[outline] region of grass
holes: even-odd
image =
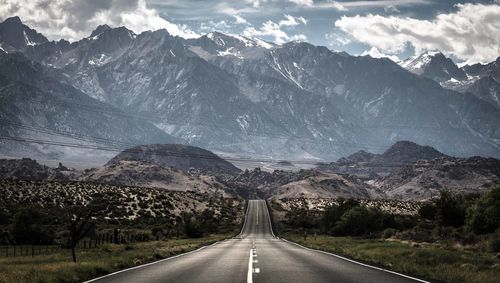
[[[479,282],[483,283],[494,282],[500,282],[500,260],[494,254],[468,251],[461,249],[446,249],[435,244],[414,244],[406,242],[377,239],[358,239],[346,237],[317,236],[315,240],[311,235],[305,241],[303,236],[295,234],[280,235],[285,238],[311,248],[317,249],[338,254],[367,263],[402,273],[437,282]]]
[[[169,257],[177,254],[184,253],[229,237],[231,235],[212,235],[206,237],[194,239],[170,239],[167,241],[155,241],[120,245],[108,244],[96,248],[85,250],[79,250],[77,253],[77,263],[72,263],[70,250],[62,250],[52,254],[44,255],[0,258],[0,283],[6,282],[10,283],[17,282],[81,282],[119,270]]]

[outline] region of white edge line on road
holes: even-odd
[[[200,251],[206,248],[228,240],[229,239],[223,239],[225,240],[218,241],[210,245],[204,246],[201,247],[195,250],[189,252],[183,253],[170,257],[156,261],[136,266],[130,268],[124,269],[102,276],[86,281],[82,282],[84,283],[88,283],[103,279],[104,278],[111,276],[128,271],[148,266],[152,265],[177,258],[183,256],[196,252]],[[246,224],[247,216],[250,204],[248,201],[248,205],[245,213],[245,217],[243,226],[241,231],[240,232],[239,236],[241,235]]]
[[[370,268],[386,272],[400,276],[420,282],[426,283],[430,283],[430,282],[403,274],[393,271],[366,264],[335,254],[319,250],[306,247],[294,242],[286,240],[287,239],[277,238],[279,239],[289,243],[314,252],[317,252],[336,257],[352,263],[353,263]],[[269,219],[271,233],[272,233],[273,237],[277,237],[274,234],[271,223],[271,220],[269,210],[267,205],[267,201],[265,199],[264,203],[265,202]]]
[[[203,246],[195,250],[184,253],[183,253],[170,257],[156,261],[136,266],[130,268],[124,269],[99,277],[86,281],[82,283],[87,283],[96,281],[111,276],[128,271],[136,269],[141,268],[159,263],[170,260],[187,255],[193,253],[200,251],[206,248],[228,240],[229,239],[223,239],[225,240],[218,241],[212,244],[205,246]]]
[[[276,237],[273,231],[271,218],[270,216],[269,209],[267,204],[267,200],[264,200],[264,202],[266,206],[267,213],[269,220],[269,224],[271,233],[273,237]]]
[[[281,240],[308,250],[321,253],[339,258],[344,260],[350,262],[363,266],[374,269],[390,273],[410,279],[420,282],[426,283],[430,283],[430,282],[403,274],[393,271],[374,266],[359,262],[339,255],[319,250],[306,247],[294,242],[281,238]]]
[[[247,207],[244,217],[244,222],[240,232],[236,237],[241,237],[241,236],[246,225],[247,219],[248,214],[250,206],[250,200],[247,200],[247,205],[248,203]]]
[[[253,249],[250,249],[250,254],[248,266],[247,279],[247,283],[252,283],[253,281]]]

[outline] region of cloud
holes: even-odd
[[[401,12],[398,8],[393,5],[389,5],[384,7],[384,11],[387,13],[399,13]]]
[[[301,17],[294,17],[290,15],[283,15],[285,16],[285,20],[281,20],[278,25],[281,27],[286,26],[296,26],[300,24],[300,23],[307,24],[307,20],[305,18]]]
[[[1,0],[0,11],[0,20],[16,15],[20,17],[25,23],[41,32],[50,39],[58,39],[63,38],[71,40],[78,40],[87,35],[99,24],[108,24],[112,26],[125,26],[137,33],[147,30],[167,29],[173,35],[189,38],[199,36],[184,25],[175,24],[161,17],[157,11],[147,7],[145,0],[35,0],[26,1],[24,0]]]
[[[438,14],[433,20],[423,20],[407,17],[384,16],[369,14],[365,16],[358,15],[350,17],[344,16],[335,22],[335,26],[358,41],[377,48],[383,52],[392,53],[398,53],[404,51],[410,43],[414,48],[416,53],[420,53],[426,50],[439,50],[445,54],[454,56],[469,63],[484,63],[494,61],[500,54],[500,5],[466,4],[457,4],[455,12]]]
[[[287,0],[290,2],[294,3],[299,6],[313,6],[314,3],[313,0]]]
[[[332,8],[339,11],[347,11],[347,8],[342,4],[336,1],[332,1],[330,0],[320,5],[318,5],[318,7],[323,9],[324,8]]]
[[[213,21],[211,20],[207,22],[202,22],[200,25],[200,30],[205,32],[207,31],[211,31],[228,32],[231,27],[227,22],[223,20],[219,21]]]
[[[234,15],[233,17],[235,18],[235,23],[238,24],[247,24],[247,20],[242,17],[238,15]]]
[[[330,46],[342,46],[351,43],[351,39],[347,38],[345,34],[340,34],[340,32],[333,32],[331,33],[327,33],[325,34],[325,38],[328,42]]]
[[[363,56],[369,55],[373,58],[388,58],[393,61],[397,63],[401,61],[401,60],[398,56],[385,54],[379,51],[376,47],[373,47],[369,50],[365,51],[360,55]]]
[[[275,43],[282,44],[291,40],[299,40],[303,41],[307,39],[306,35],[300,34],[290,36],[282,29],[294,27],[303,24],[307,24],[307,20],[302,17],[294,17],[290,15],[284,15],[285,19],[280,21],[277,23],[270,20],[266,21],[262,25],[258,30],[253,27],[248,27],[243,31],[243,35],[251,37],[257,37],[268,36],[273,38]]]

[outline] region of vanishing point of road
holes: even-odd
[[[240,235],[199,249],[195,251],[179,255],[152,263],[120,271],[89,281],[94,282],[214,282],[284,282],[288,283],[301,282],[426,282],[421,280],[404,275],[363,264],[332,254],[302,247],[274,236],[266,203],[262,200],[249,200],[245,221]]]

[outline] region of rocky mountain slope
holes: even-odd
[[[381,154],[375,154],[364,151],[359,151],[347,157],[341,158],[335,162],[327,163],[322,163],[317,166],[317,170],[324,172],[329,172],[349,174],[353,174],[366,179],[375,179],[380,175],[384,175],[397,169],[421,160],[429,160],[448,156],[429,146],[424,146],[408,141],[398,141]]]
[[[18,49],[24,56],[64,75],[62,80],[96,100],[107,103],[131,116],[140,116],[166,133],[185,140],[191,144],[215,150],[248,156],[260,156],[284,159],[330,159],[348,155],[360,149],[379,152],[397,140],[409,140],[422,144],[429,144],[444,153],[465,156],[474,154],[500,156],[500,133],[497,126],[500,122],[500,111],[481,98],[444,89],[437,83],[409,72],[389,60],[352,56],[305,43],[293,42],[280,45],[270,44],[257,39],[213,33],[194,39],[187,40],[172,36],[165,30],[135,34],[123,27],[115,28],[100,26],[88,37],[76,42],[42,42]]]
[[[173,142],[178,140],[160,130],[150,123],[142,119],[128,116],[122,111],[110,105],[91,98],[72,86],[63,82],[62,75],[56,70],[28,60],[19,54],[0,54],[0,133],[4,139],[0,141],[0,154],[11,156],[27,156],[43,158],[55,158],[72,152],[64,147],[54,145],[54,143],[63,144],[75,144],[73,153],[80,144],[92,147],[103,146],[107,148],[118,149],[146,142],[150,143],[159,142]],[[21,142],[24,140],[42,140],[41,144]]]
[[[440,52],[434,52],[428,51],[410,58],[400,63],[402,67],[414,73],[434,80],[441,83],[452,80],[459,81],[463,81],[467,79],[467,74],[454,63],[451,59],[446,57]]]
[[[173,167],[186,172],[191,169],[206,172],[221,172],[229,174],[235,174],[242,171],[227,161],[221,158],[209,151],[201,148],[178,144],[154,144],[152,145],[143,145],[127,149],[117,155],[105,165],[109,167],[123,161],[132,161],[137,160],[165,167]]]
[[[131,186],[147,188],[157,188],[172,191],[188,191],[213,194],[219,195],[225,197],[235,197],[239,194],[234,189],[227,186],[216,180],[216,176],[199,173],[186,173],[174,167],[166,167],[139,160],[122,160],[101,167],[82,170],[77,170],[65,167],[61,164],[56,168],[49,167],[38,163],[34,160],[25,158],[26,159],[0,159],[0,179],[9,180],[38,181],[77,182],[115,185],[118,186]]]
[[[462,92],[471,94],[489,103],[500,110],[500,57],[495,61],[488,64],[482,64],[466,65],[460,68],[449,58],[445,57],[441,52],[426,52],[418,56],[412,57],[405,61],[401,62],[401,66],[414,73],[424,77],[429,78],[439,83],[442,87]]]
[[[243,203],[241,199],[222,199],[218,195],[193,192],[174,192],[156,188],[144,188],[125,186],[117,186],[79,182],[39,182],[4,180],[0,180],[0,207],[5,208],[28,204],[43,207],[56,213],[60,213],[62,209],[76,205],[86,204],[94,200],[106,201],[109,205],[105,211],[101,212],[101,221],[107,221],[114,223],[118,221],[131,221],[151,218],[162,217],[162,223],[177,223],[182,212],[189,212],[197,215],[206,209],[210,209],[217,215],[232,213],[238,221],[243,218]]]
[[[295,172],[276,170],[272,173],[261,170],[258,168],[250,171],[248,170],[233,178],[224,180],[223,183],[230,187],[239,188],[238,192],[247,191],[251,197],[256,197],[273,199],[294,198],[349,198],[364,199],[379,198],[383,196],[379,191],[364,183],[358,178],[353,176],[330,173],[323,173],[312,170],[302,170]]]
[[[374,182],[373,185],[383,191],[387,198],[391,199],[408,200],[423,200],[432,198],[438,196],[440,191],[445,190],[449,190],[455,193],[480,193],[488,190],[500,182],[500,160],[492,158],[472,157],[467,159],[448,157],[444,157],[431,160],[422,160],[397,170],[389,175]]]

